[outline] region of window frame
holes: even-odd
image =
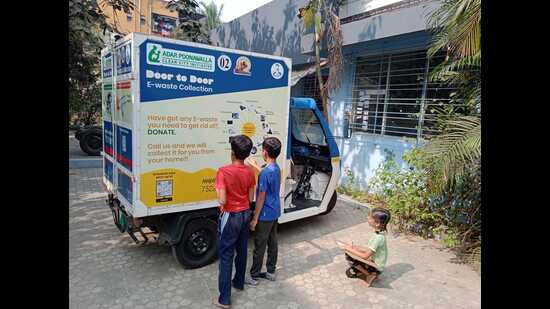
[[[349,124],[350,137],[354,134],[361,134],[399,138],[422,139],[427,134],[423,130],[426,112],[426,104],[430,105],[432,101],[448,100],[448,96],[444,98],[428,98],[427,92],[443,87],[433,86],[434,82],[428,82],[428,74],[432,66],[432,60],[428,57],[426,48],[417,48],[397,52],[362,55],[358,55],[354,60],[353,81],[351,93],[351,102],[347,102],[345,108]],[[416,82],[410,83],[392,83],[392,79],[403,77],[406,82],[407,76],[417,76]],[[394,97],[395,93],[400,92],[415,91],[420,94],[410,98],[407,95],[403,97]],[[411,63],[404,68],[395,69],[391,62]],[[368,80],[372,80],[375,74],[378,76],[377,83],[369,87]],[[374,103],[359,96],[374,96],[376,100]],[[409,119],[413,120],[416,126],[401,125]],[[424,61],[423,66],[415,67],[414,61]],[[380,117],[380,97],[383,97],[383,110]],[[367,68],[374,65],[380,66],[376,71]],[[442,57],[441,53],[433,57],[438,60]],[[403,110],[411,110],[411,106],[414,106],[413,111],[408,112]],[[374,110],[376,115],[370,115]],[[383,77],[386,82],[381,82]],[[370,108],[374,104],[376,108]]]

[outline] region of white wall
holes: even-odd
[[[358,14],[363,12],[373,10],[384,6],[403,1],[404,0],[347,0],[340,8],[339,17],[343,18]]]
[[[402,8],[348,23],[342,25],[343,41],[344,46],[361,42],[385,38],[389,37],[428,29],[427,24],[428,18],[433,10],[437,8],[441,5],[439,0],[434,0],[420,3],[414,6]],[[313,34],[302,35],[301,45],[303,53],[311,53],[313,50]],[[380,4],[387,2],[385,5],[390,2],[401,2],[392,0],[362,0],[353,5],[364,11],[361,7],[364,7],[372,1],[374,5],[378,5],[383,6]],[[363,12],[359,11],[354,13],[344,13],[354,15]],[[343,16],[344,12],[339,15]]]

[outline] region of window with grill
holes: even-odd
[[[439,104],[443,101],[448,103],[449,95],[453,88],[441,86],[435,83],[428,83],[427,74],[430,66],[435,66],[443,61],[444,55],[440,54],[428,60],[426,50],[356,58],[356,68],[352,96],[347,103],[351,105],[351,115],[350,128],[352,132],[361,132],[384,135],[416,137],[426,136],[429,132],[431,123],[425,119],[427,107],[433,104]]]
[[[304,85],[303,92],[304,97],[309,97],[314,99],[315,100],[320,111],[323,111],[322,100],[319,87],[318,85],[318,81],[317,74],[315,73],[310,75],[303,78]],[[323,78],[323,82],[325,83],[328,77],[329,76],[322,76]]]

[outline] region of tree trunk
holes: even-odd
[[[320,31],[322,30],[317,28],[317,24],[318,23],[314,22],[315,42],[314,41],[315,46],[316,64],[316,70],[321,98],[322,99],[323,115],[328,123],[328,110],[327,112],[328,104],[328,99],[324,90],[324,85],[322,76],[321,72],[320,57],[320,46],[321,42]],[[316,12],[315,20],[320,17],[320,13]]]

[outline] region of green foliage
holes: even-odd
[[[355,176],[352,170],[345,166],[346,181],[340,186],[336,189],[338,193],[347,195],[360,202],[382,207],[386,206],[385,202],[380,198],[366,191],[362,191],[359,187],[356,182]]]
[[[121,33],[117,29],[118,23],[116,17],[118,12],[131,13],[135,7],[134,2],[130,0],[69,0],[69,120],[75,119],[84,124],[92,124],[99,119],[101,107],[101,90],[99,86],[100,72],[100,50],[105,47],[106,34],[113,33]],[[180,18],[180,24],[177,38],[200,43],[209,43],[209,39],[200,22],[192,19],[198,7],[195,0],[180,0],[178,1],[170,1],[166,6],[178,11]],[[113,26],[107,22],[106,16],[103,12],[111,9],[115,18]]]
[[[196,0],[171,0],[166,6],[169,10],[178,12],[178,18],[179,20],[178,27],[172,35],[173,38],[193,42],[207,44],[211,44],[210,38],[205,26],[195,18],[199,10],[199,5]]]
[[[435,37],[429,52],[430,56],[434,55],[437,51],[445,48],[449,50],[449,53],[459,59],[471,57],[481,51],[481,28],[480,24],[481,12],[481,0],[444,0],[442,4],[430,17],[429,22],[432,28],[437,29]]]
[[[303,14],[304,22],[303,20],[304,26],[305,28],[309,28],[313,26],[314,22],[314,18],[316,14],[316,12],[312,5],[311,7],[306,8]]]
[[[481,11],[481,0],[444,0],[441,5],[430,17],[429,23],[434,33],[434,39],[428,51],[430,57],[442,50],[448,52],[445,61],[432,69],[429,77],[431,82],[439,82],[457,87],[457,91],[452,94],[450,104],[444,109],[435,108],[435,112],[440,114],[439,121],[439,129],[445,129],[447,122],[455,116],[474,116],[479,117],[481,110],[481,31],[480,23]]]
[[[481,159],[481,118],[473,116],[462,116],[448,121],[444,133],[436,137],[425,146],[423,150],[427,157],[432,159],[432,163],[428,168],[432,176],[442,176],[440,177],[435,177],[435,181],[432,181],[433,189],[440,191],[446,188],[451,187],[462,178],[467,171]]]
[[[224,5],[223,4],[218,8],[214,2],[213,1],[209,3],[211,4],[207,4],[204,2],[200,2],[200,4],[202,8],[202,12],[205,16],[206,14],[205,29],[207,31],[209,31],[215,28],[219,25],[221,24],[221,22],[220,17],[221,17]]]
[[[92,124],[98,116],[98,112],[101,108],[100,90],[98,84],[100,76],[100,52],[104,45],[103,37],[107,31],[116,32],[116,26],[108,24],[102,9],[111,9],[115,12],[119,11],[130,12],[134,7],[133,2],[128,0],[69,0],[69,119],[77,118],[85,124]]]
[[[396,163],[394,153],[387,151],[386,160],[380,164],[369,184],[368,189],[371,201],[374,194],[375,199],[382,200],[392,214],[392,223],[398,231],[415,233],[427,237],[435,237],[440,239],[444,245],[469,254],[478,248],[481,242],[481,197],[480,193],[481,179],[480,170],[476,169],[476,165],[470,165],[471,169],[466,169],[460,178],[453,186],[441,191],[433,190],[430,183],[435,178],[429,169],[437,160],[426,153],[423,148],[415,148],[403,155],[403,160],[410,168],[403,169]]]
[[[429,205],[430,197],[430,193],[427,189],[428,175],[425,170],[420,168],[424,163],[420,156],[420,152],[416,149],[404,155],[403,159],[411,168],[404,170],[401,169],[395,160],[395,156],[391,151],[387,151],[386,160],[379,166],[375,172],[375,177],[369,182],[369,191],[385,200],[388,208],[392,214],[393,221],[399,230],[416,232],[424,236],[431,236],[431,228],[438,225],[443,215],[438,211],[434,211]]]
[[[93,83],[86,87],[82,87],[69,91],[69,109],[71,113],[70,116],[85,125],[94,124],[99,123],[99,117],[101,114],[101,87],[99,83]]]
[[[438,208],[443,210],[446,218],[445,225],[449,232],[443,239],[449,245],[460,244],[462,250],[469,251],[477,249],[481,242],[481,107],[481,29],[480,25],[481,9],[481,0],[444,0],[441,5],[430,18],[430,23],[435,33],[434,39],[428,52],[430,56],[443,49],[447,52],[447,59],[431,71],[429,80],[452,85],[458,89],[451,96],[451,104],[446,107],[434,107],[436,113],[440,113],[438,126],[442,133],[429,141],[422,149],[427,165],[425,169],[429,175],[428,187]]]

